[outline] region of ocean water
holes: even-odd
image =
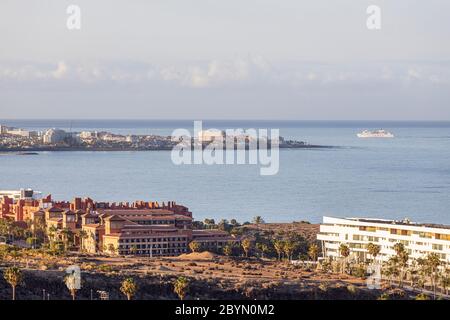
[[[81,196],[88,196],[100,201],[172,200],[190,207],[196,219],[213,218],[247,221],[258,215],[271,222],[286,222],[304,220],[319,223],[324,215],[347,217],[351,216],[402,219],[406,217],[414,221],[450,224],[450,122],[415,122],[299,121],[206,121],[203,128],[279,128],[282,136],[317,144],[336,146],[330,149],[285,149],[280,151],[280,170],[276,176],[259,176],[259,166],[249,165],[173,165],[168,151],[132,152],[43,152],[36,156],[0,155],[0,189],[16,189],[30,187],[61,200]],[[37,130],[53,127],[76,131],[87,130],[102,130],[126,134],[169,134],[176,128],[194,129],[192,121],[165,121],[99,120],[84,121],[54,120],[24,121],[0,120],[2,124]],[[362,129],[386,128],[397,136],[393,139],[358,139],[355,134]]]

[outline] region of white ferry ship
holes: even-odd
[[[365,130],[357,134],[358,137],[361,138],[393,138],[394,136],[393,134],[389,132],[382,129],[378,130],[370,131],[369,130]]]

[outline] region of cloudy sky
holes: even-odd
[[[123,1],[115,0],[0,0],[0,118],[72,118],[227,119],[337,119],[450,120],[450,0],[313,0],[145,0]],[[366,26],[367,8],[371,3],[381,7],[381,30],[368,30]],[[68,30],[66,9],[72,3],[81,8],[81,30]]]

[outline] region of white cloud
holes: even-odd
[[[212,60],[208,62],[201,62],[172,65],[157,65],[121,63],[68,63],[61,61],[52,65],[34,64],[0,63],[0,81],[12,83],[17,81],[41,84],[48,84],[52,86],[62,83],[89,85],[104,84],[109,82],[134,85],[138,84],[146,86],[163,85],[184,87],[196,89],[215,88],[234,86],[268,86],[302,88],[317,88],[328,87],[337,85],[358,88],[365,86],[372,87],[382,84],[406,86],[427,84],[431,86],[444,86],[450,84],[450,63],[435,64],[419,63],[412,65],[397,63],[350,64],[329,64],[294,62],[279,64],[270,64],[262,56],[250,56],[245,58],[239,57],[226,60]]]

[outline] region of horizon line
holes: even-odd
[[[450,122],[450,119],[428,119],[424,120],[410,119],[403,119],[399,120],[395,119],[256,119],[234,118],[221,119],[217,118],[206,118],[202,119],[192,118],[121,118],[73,118],[67,117],[69,118],[0,118],[0,121],[40,121],[44,120],[59,121],[254,121],[258,121],[275,122],[273,121],[290,122],[304,121],[313,122],[327,122],[331,121],[336,122],[442,122]]]

